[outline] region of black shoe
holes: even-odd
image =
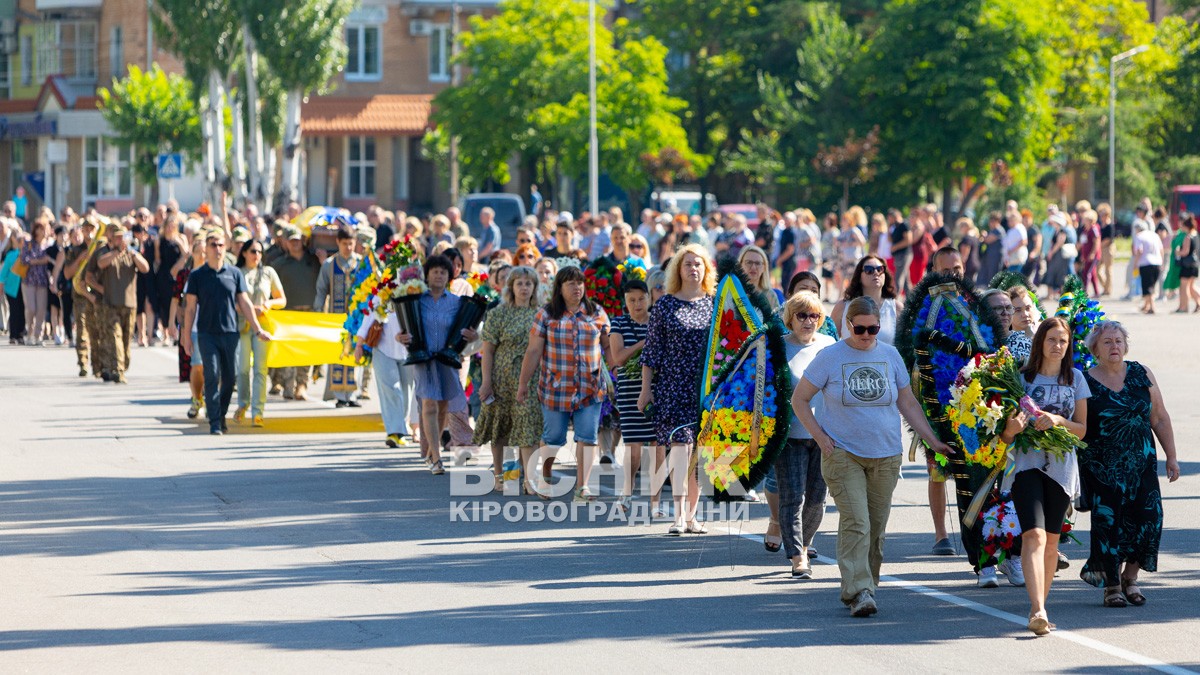
[[[613,458],[609,455],[606,454],[601,456],[599,463],[603,465],[611,465],[613,462]]]
[[[335,403],[335,408],[339,408],[337,409],[343,408],[348,406],[348,402],[340,400]]]
[[[363,406],[356,400],[350,400],[346,402],[347,407],[356,408],[360,408]]]
[[[228,427],[227,423],[225,419],[222,419],[220,423],[220,430],[223,432],[228,432]]]
[[[103,372],[99,375],[104,382],[112,382],[113,380],[112,376],[107,372]]]
[[[451,441],[451,435],[449,430],[443,430],[440,438],[443,448],[443,452],[448,452],[449,445]]]

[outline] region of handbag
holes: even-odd
[[[364,345],[373,349],[377,348],[381,339],[383,332],[383,325],[377,321],[369,327],[363,340]]]
[[[1061,255],[1065,258],[1074,258],[1078,257],[1078,250],[1076,244],[1066,243],[1060,249]]]
[[[12,273],[22,279],[26,277],[29,269],[28,265],[23,261],[18,258],[13,264],[11,268]]]

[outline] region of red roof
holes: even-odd
[[[427,131],[433,95],[378,95],[370,97],[315,97],[303,104],[301,116],[303,133],[308,136],[341,136],[364,135],[422,136]]]

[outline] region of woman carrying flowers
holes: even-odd
[[[685,453],[690,466],[690,454],[695,451],[696,424],[700,418],[700,383],[706,359],[706,346],[713,315],[716,280],[715,266],[703,246],[692,244],[683,247],[673,256],[666,271],[665,294],[654,303],[649,319],[646,345],[642,354],[642,385],[637,404],[638,410],[654,419],[659,452],[665,454],[665,448],[674,444],[676,451]],[[707,531],[704,525],[694,520],[699,491],[696,473],[690,472],[684,490],[682,480],[673,482],[675,490],[675,520],[667,533],[678,536],[684,532],[703,534]],[[654,411],[647,414],[647,407],[652,404]]]
[[[812,435],[793,413],[786,446],[776,457],[774,464],[779,497],[779,521],[785,553],[791,562],[793,578],[810,579],[812,574],[809,562],[809,548],[823,518],[827,488],[821,472],[821,452]],[[825,317],[823,306],[818,295],[810,291],[801,291],[791,296],[783,306],[783,319],[790,332],[784,342],[794,390],[799,384],[806,368],[821,350],[836,343],[836,339],[817,332]],[[812,402],[813,416],[823,415],[823,401],[819,398]]]
[[[643,445],[655,443],[655,430],[653,424],[637,409],[637,400],[642,387],[641,366],[641,354],[646,342],[650,309],[650,294],[645,282],[636,279],[626,282],[624,290],[624,299],[627,313],[614,319],[609,337],[609,346],[612,360],[618,371],[616,398],[621,434],[629,455],[624,463],[625,471],[622,495],[617,501],[621,508],[628,511],[632,500],[633,481],[640,467]],[[651,505],[652,509],[657,507],[656,499]]]
[[[1068,507],[1081,490],[1075,448],[1053,451],[1044,447],[1023,447],[1019,442],[1011,453],[1001,492],[1011,491],[1021,529],[1022,566],[1031,607],[1028,629],[1038,635],[1046,635],[1052,628],[1047,615],[1046,602],[1058,561],[1058,545]],[[1021,408],[1010,416],[999,440],[1010,445],[1029,424],[1039,431],[1061,427],[1080,439],[1087,431],[1087,400],[1091,394],[1086,378],[1074,366],[1073,344],[1070,325],[1063,317],[1054,316],[1041,323],[1035,335],[1029,361],[1022,370],[1022,385],[1038,409],[1032,415]]]
[[[529,461],[539,440],[543,424],[542,411],[536,399],[530,399],[518,404],[516,397],[521,366],[538,309],[536,304],[537,274],[532,267],[521,266],[509,270],[502,296],[502,304],[489,312],[482,328],[482,360],[479,396],[481,411],[474,433],[474,445],[490,443],[497,491],[503,489],[502,478],[505,448],[511,444],[519,447],[521,467],[527,471]],[[524,485],[526,493],[535,493],[527,478]]]
[[[950,455],[954,451],[936,437],[910,387],[910,378],[897,349],[875,337],[880,333],[879,308],[871,297],[860,297],[850,302],[846,309],[847,334],[841,341],[820,351],[807,367],[792,397],[793,411],[822,451],[822,474],[839,510],[838,563],[841,574],[841,599],[857,618],[876,614],[875,592],[878,586],[884,539],[892,496],[900,472],[902,448],[900,414],[935,453]],[[819,423],[812,410],[812,399],[821,392],[824,413]]]

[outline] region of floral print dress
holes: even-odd
[[[1091,503],[1091,553],[1080,573],[1081,579],[1094,586],[1101,587],[1118,585],[1120,564],[1135,561],[1145,571],[1156,571],[1163,519],[1161,495],[1157,471],[1157,454],[1150,424],[1152,383],[1143,366],[1136,362],[1126,362],[1127,370],[1123,388],[1116,393],[1086,372],[1085,377],[1092,392],[1088,405],[1086,448],[1078,450],[1078,461],[1085,494]]]
[[[700,418],[700,382],[706,358],[707,339],[714,312],[713,297],[706,296],[693,301],[685,301],[668,294],[661,297],[652,307],[648,327],[647,341],[642,354],[642,364],[654,369],[655,373],[651,387],[654,399],[652,416],[655,426],[656,441],[662,445],[669,445],[673,442],[694,444]],[[681,429],[672,436],[672,432],[682,425],[691,425]]]
[[[498,441],[521,448],[539,445],[543,429],[542,411],[537,396],[529,396],[524,404],[517,403],[516,395],[519,384],[521,364],[527,347],[537,308],[502,304],[489,312],[481,330],[482,341],[495,345],[491,379],[494,402],[490,404],[481,403],[481,413],[474,432],[473,444],[481,445]],[[532,381],[537,381],[536,373]]]

